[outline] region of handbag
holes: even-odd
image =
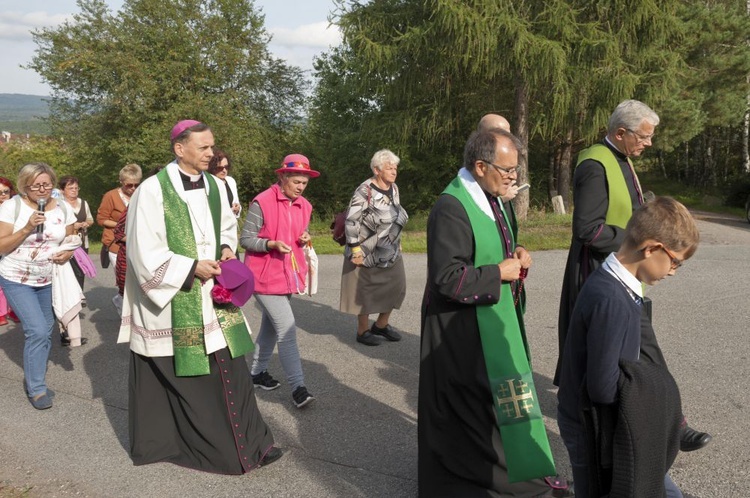
[[[346,237],[345,228],[348,209],[334,215],[334,219],[330,226],[333,240],[341,246],[346,245]],[[366,214],[370,207],[371,193],[371,188],[369,184],[367,186],[367,206],[362,213],[362,217]]]
[[[74,272],[77,265],[83,276],[94,278],[97,274],[96,269],[93,262],[89,256],[83,248],[79,246],[73,253],[73,258],[71,258],[71,264],[75,261]]]
[[[109,246],[107,245],[102,244],[102,246],[100,254],[100,259],[101,267],[105,269],[109,267],[111,262],[110,263],[109,254]]]
[[[307,294],[310,296],[317,293],[318,287],[318,272],[319,262],[317,254],[310,240],[303,249],[308,266],[308,271],[306,279]]]
[[[346,210],[335,214],[334,219],[330,226],[332,232],[332,236],[333,240],[341,246],[344,246],[346,243],[345,226],[347,211]]]

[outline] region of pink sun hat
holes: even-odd
[[[319,172],[311,169],[308,158],[306,156],[299,154],[290,154],[285,157],[282,163],[282,167],[274,171],[277,173],[285,173],[302,174],[310,176],[312,178],[318,177],[320,174]]]
[[[172,129],[170,135],[170,140],[173,141],[182,133],[187,129],[191,127],[202,123],[200,121],[192,120],[182,120],[177,123]]]

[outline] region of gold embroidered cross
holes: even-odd
[[[498,396],[497,398],[498,404],[503,410],[505,415],[510,418],[519,419],[526,415],[529,415],[534,406],[533,403],[533,393],[529,391],[528,384],[518,379],[515,384],[513,380],[506,380],[507,386],[501,384],[498,387]]]

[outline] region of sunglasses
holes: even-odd
[[[139,183],[129,183],[125,184],[122,184],[122,187],[130,189],[131,188],[136,188],[141,184]]]
[[[231,166],[217,166],[215,169],[217,173],[225,170],[228,171],[231,169]]]
[[[10,190],[8,189],[4,190],[0,190],[0,195],[8,195],[10,194]]]

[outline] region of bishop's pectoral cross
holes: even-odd
[[[210,245],[205,236],[202,236],[201,240],[198,243],[198,249],[199,253],[203,259],[208,258],[209,249],[209,245]]]

